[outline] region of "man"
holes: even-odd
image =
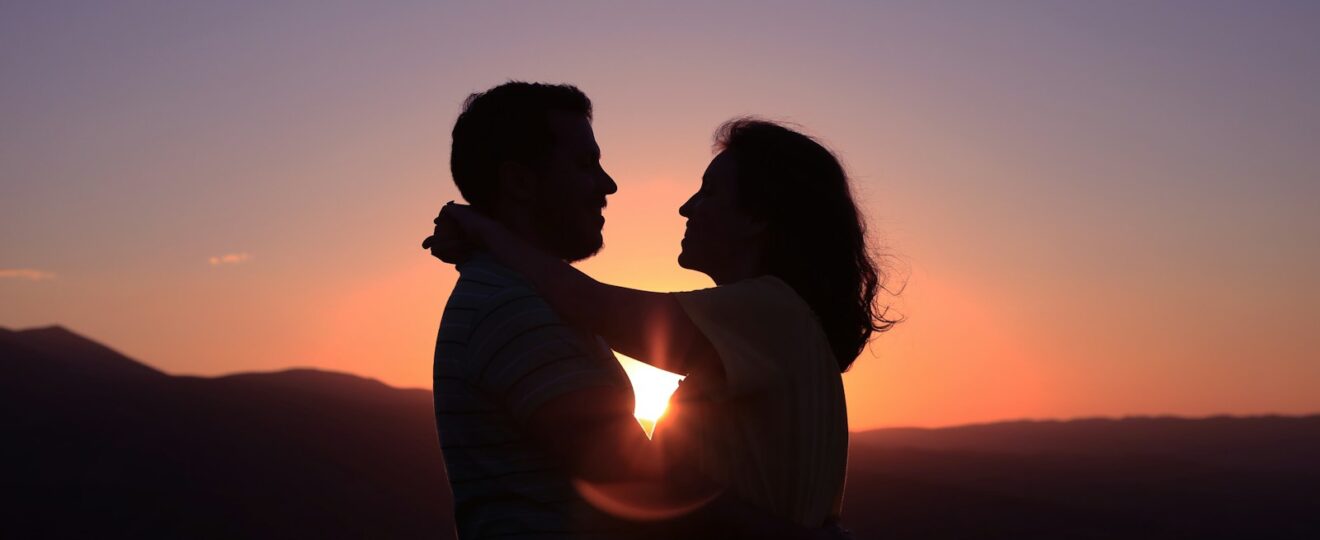
[[[522,278],[480,254],[458,267],[460,276],[446,306],[438,333],[434,369],[436,418],[454,496],[456,523],[461,539],[513,535],[556,537],[613,536],[620,527],[585,503],[572,485],[572,479],[607,480],[624,475],[636,465],[628,459],[648,442],[632,416],[633,398],[627,377],[602,341],[564,323]],[[450,171],[465,200],[544,250],[571,262],[589,257],[602,247],[603,206],[618,187],[599,165],[600,154],[590,123],[592,111],[588,97],[572,86],[511,82],[468,98],[454,129]]]
[[[752,537],[800,537],[809,533],[785,520],[768,517],[705,482],[687,471],[667,471],[633,416],[633,396],[628,379],[602,339],[564,323],[522,277],[479,252],[458,265],[460,275],[443,313],[435,351],[434,388],[437,425],[454,496],[456,524],[460,538],[517,537],[574,538],[667,537],[680,530]],[[510,82],[468,98],[454,128],[450,170],[462,196],[473,206],[541,250],[570,262],[590,257],[602,247],[603,207],[618,187],[600,165],[600,151],[591,128],[592,108],[589,99],[573,86]],[[435,253],[452,249],[441,235],[423,243]],[[639,509],[651,520],[643,524],[615,519]],[[715,497],[694,512],[663,512],[682,507]],[[583,493],[591,495],[597,506],[586,503]],[[612,517],[596,506],[611,507]],[[628,504],[645,499],[640,508]]]

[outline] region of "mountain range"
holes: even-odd
[[[305,369],[211,377],[173,376],[160,371],[60,326],[16,331],[0,328],[0,416],[5,434],[0,457],[6,463],[0,509],[0,536],[7,538],[52,537],[118,538],[276,537],[453,538],[451,502],[434,424],[430,391],[395,388],[358,376]],[[1320,538],[1320,415],[1201,418],[1147,417],[1061,421],[1020,421],[937,429],[885,429],[853,433],[843,519],[858,538],[985,539],[1077,538]]]

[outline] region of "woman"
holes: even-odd
[[[681,293],[648,292],[603,284],[529,245],[467,206],[448,204],[436,221],[443,232],[449,219],[474,243],[529,280],[565,319],[602,336],[616,351],[686,377],[656,438],[666,448],[672,467],[692,467],[716,482],[731,487],[739,497],[808,527],[819,527],[838,518],[847,458],[847,420],[841,377],[875,332],[885,331],[893,325],[873,304],[882,278],[867,248],[863,221],[852,198],[846,175],[836,156],[811,138],[771,122],[740,118],[722,126],[716,136],[717,154],[706,170],[700,190],[679,209],[688,220],[678,264],[712,277],[715,288]]]

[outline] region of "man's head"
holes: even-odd
[[[592,106],[586,95],[571,85],[510,82],[468,97],[453,130],[451,173],[461,194],[473,207],[509,225],[528,240],[566,260],[579,260],[595,254],[602,246],[603,209],[607,195],[616,192],[617,186],[600,165],[600,151],[591,128]]]

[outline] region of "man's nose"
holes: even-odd
[[[603,182],[601,186],[606,195],[617,193],[618,187],[616,183],[608,173],[602,173]]]

